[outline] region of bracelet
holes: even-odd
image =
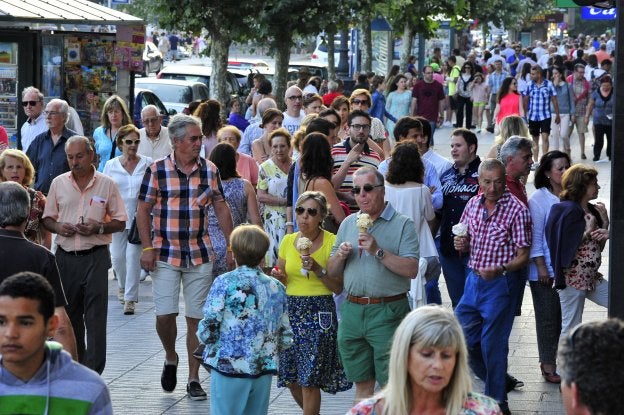
[[[151,250],[155,250],[157,248],[151,247],[145,247],[147,248],[143,248],[142,251],[143,252]]]
[[[286,222],[285,225],[286,227],[291,226],[295,227],[294,226],[294,223],[292,222]]]

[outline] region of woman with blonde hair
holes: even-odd
[[[468,362],[468,354],[462,329],[451,310],[439,306],[431,305],[417,308],[407,315],[396,329],[390,351],[388,383],[379,394],[363,401],[349,411],[347,415],[402,415],[414,413],[444,413],[448,415],[464,414],[479,415],[492,415],[501,414],[499,407],[493,399],[472,391],[471,377]]]
[[[101,125],[94,130],[93,134],[93,138],[95,142],[95,151],[98,157],[99,161],[97,168],[98,171],[102,172],[107,161],[122,154],[116,143],[117,132],[121,127],[132,123],[126,103],[119,95],[113,95],[106,100],[102,109],[101,116]]]
[[[488,153],[486,158],[496,158],[502,161],[500,154],[503,145],[510,137],[515,135],[523,137],[530,137],[528,128],[521,116],[511,115],[503,118],[500,123],[500,131]]]

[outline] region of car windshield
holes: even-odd
[[[142,88],[148,89],[155,93],[163,102],[180,103],[188,103],[192,101],[192,92],[191,87],[185,86],[166,84],[150,84],[146,83],[141,85]]]
[[[166,73],[162,73],[161,79],[170,79],[183,80],[204,83],[208,87],[210,82],[210,77],[201,75],[183,74]]]

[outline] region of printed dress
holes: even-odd
[[[224,197],[230,209],[234,228],[247,221],[247,199],[244,189],[244,180],[239,178],[234,178],[222,182]],[[212,204],[209,205],[208,212],[208,230],[213,250],[215,254],[215,260],[213,263],[213,278],[227,271],[226,260],[226,252],[227,242],[220,226]]]
[[[270,246],[265,258],[265,267],[272,267],[277,263],[279,245],[286,232],[286,207],[273,205],[264,204],[263,209],[263,219],[264,229],[267,233],[270,239]],[[266,191],[271,195],[283,198],[287,198],[287,181],[288,173],[283,172],[273,161],[271,158],[260,165],[257,189]]]
[[[498,415],[502,413],[496,401],[482,394],[472,392],[468,394],[462,410],[456,415]],[[351,409],[346,415],[380,415],[382,403],[380,403],[380,398],[371,398],[364,400]]]

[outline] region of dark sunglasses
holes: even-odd
[[[307,208],[307,212],[309,215],[314,217],[315,216],[318,214],[318,209],[314,208]],[[294,209],[297,215],[302,215],[306,210],[306,208],[300,206]]]
[[[352,104],[358,105],[360,104],[364,104],[368,105],[368,100],[366,100],[354,99],[353,101],[352,99]]]
[[[139,144],[141,140],[139,139],[134,140],[130,139],[125,139],[123,142],[127,145]]]
[[[351,189],[351,193],[355,195],[359,195],[361,191],[365,191],[363,192],[368,193],[373,192],[374,188],[381,187],[385,186],[382,184],[377,185],[365,184],[365,185],[361,187],[355,186]]]
[[[41,101],[23,101],[22,104],[23,107],[25,107],[29,105],[31,106],[35,106]]]

